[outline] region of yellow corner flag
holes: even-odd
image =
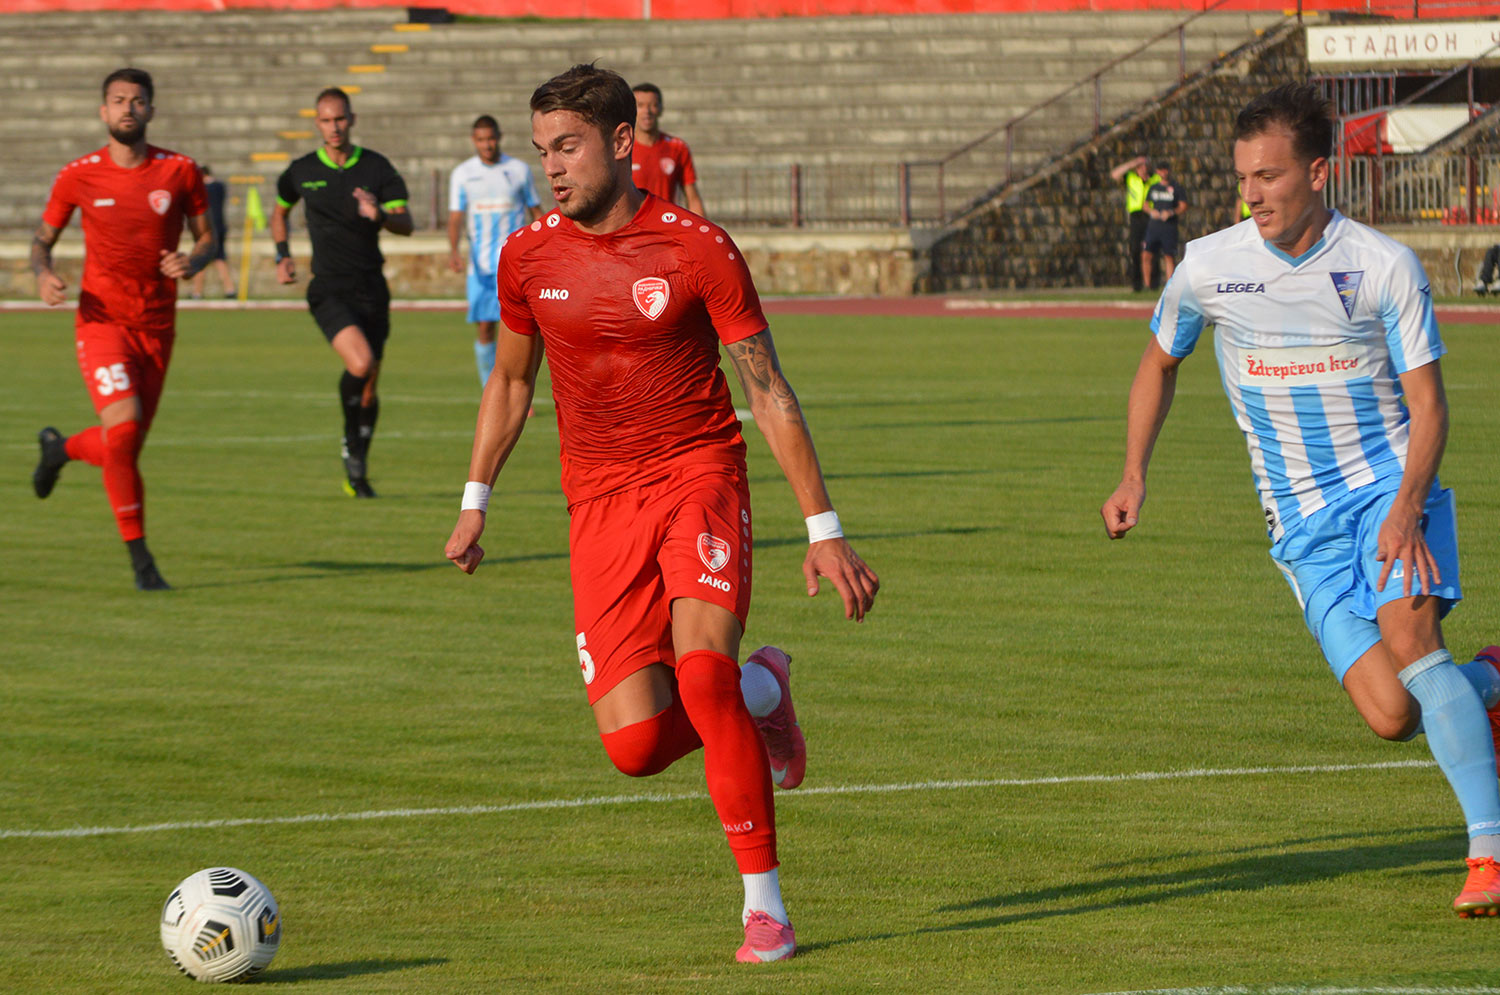
[[[247,186],[245,202],[245,220],[242,239],[238,301],[243,302],[248,300],[249,283],[253,238],[253,233],[267,227],[267,221],[260,198],[258,184],[252,183]]]
[[[248,187],[246,199],[246,215],[253,225],[253,230],[257,231],[265,229],[267,225],[267,220],[263,209],[258,186],[252,185]]]

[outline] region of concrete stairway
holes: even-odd
[[[749,223],[776,223],[791,215],[790,166],[800,165],[803,219],[896,223],[897,163],[934,161],[1181,21],[1180,12],[830,18],[695,22],[490,22],[421,26],[397,25],[396,11],[368,11],[0,15],[0,125],[7,135],[0,178],[0,229],[34,227],[52,177],[65,161],[104,142],[96,114],[99,81],[110,70],[129,63],[152,71],[158,90],[152,141],[212,164],[220,177],[276,176],[287,160],[317,146],[309,117],[313,95],[325,85],[355,86],[356,140],[391,156],[408,180],[419,225],[429,227],[445,212],[446,171],[469,154],[468,125],[477,114],[491,112],[501,121],[507,153],[530,158],[527,98],[541,80],[575,62],[596,60],[634,82],[650,80],[666,91],[665,128],[691,143],[710,214]],[[1098,110],[1106,121],[1161,93],[1178,78],[1178,40],[1175,33],[1107,77]],[[1041,115],[1019,132],[1011,154],[1021,166],[1076,140],[1091,130],[1095,109],[1091,89]],[[1241,44],[1280,15],[1239,13],[1203,15],[1185,33],[1188,71]],[[948,166],[944,178],[949,204],[993,187],[1005,173],[1004,143],[992,142]],[[932,167],[915,167],[909,196],[919,216],[933,211]]]

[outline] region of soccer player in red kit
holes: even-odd
[[[632,176],[638,187],[667,201],[685,203],[690,212],[706,218],[706,210],[696,184],[696,175],[690,150],[685,142],[660,130],[659,121],[663,108],[661,89],[652,83],[641,83],[632,88],[636,109],[635,131],[636,140],[632,150]],[[679,201],[676,193],[680,188],[684,199]]]
[[[796,787],[805,769],[805,744],[790,701],[788,655],[766,646],[736,664],[750,597],[752,529],[743,438],[718,356],[724,342],[756,420],[808,520],[810,547],[803,567],[810,596],[827,577],[843,599],[846,616],[861,621],[878,592],[878,578],[844,541],[800,407],[782,372],[748,269],[723,230],[635,187],[630,172],[635,110],[629,85],[615,73],[581,64],[545,83],[531,98],[533,138],[558,209],[510,235],[500,256],[498,283],[502,320],[496,365],[482,397],[464,500],[445,552],[466,573],[478,568],[489,490],[524,427],[544,346],[549,358],[561,443],[562,480],[570,511],[570,556],[579,664],[606,753],[622,773],[647,777],[702,746],[707,787],[745,885],[743,962],[783,960],[797,948],[779,888],[772,786]]]
[[[63,304],[67,285],[53,270],[52,249],[75,209],[81,211],[86,257],[75,322],[77,359],[101,424],[65,438],[52,426],[40,431],[41,458],[32,478],[37,497],[47,498],[67,461],[80,460],[102,467],[104,487],[132,563],[138,590],[168,590],[144,541],[144,490],[137,459],[158,405],[175,337],[176,281],[190,278],[210,262],[214,244],[204,185],[197,165],[190,158],[147,144],[146,128],[153,115],[153,84],[148,72],[126,67],[105,77],[100,117],[110,134],[107,146],[67,164],[57,176],[31,247],[31,263],[40,298],[49,305]],[[195,240],[190,255],[177,251],[185,221]]]

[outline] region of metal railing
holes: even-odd
[[[1045,100],[938,159],[910,162],[911,171],[931,174],[930,186],[935,191],[937,223],[946,223],[960,216],[988,191],[1012,184],[1022,173],[1069,150],[1080,138],[1075,129],[1060,141],[1048,134],[1058,120],[1091,120],[1089,139],[1095,138],[1140,104],[1138,95],[1109,101],[1106,96],[1106,77],[1121,71],[1154,50],[1159,54],[1165,43],[1175,48],[1177,67],[1176,78],[1165,92],[1172,92],[1191,76],[1187,62],[1187,34],[1190,27],[1207,14],[1233,4],[1235,0],[1213,0],[1198,11],[1129,52],[1109,62]],[[954,182],[955,172],[987,172],[990,181],[975,188],[972,184]],[[1194,74],[1217,63],[1225,56],[1218,54],[1193,70]],[[1295,17],[1300,22],[1300,0]]]
[[[1193,75],[1221,61],[1220,53],[1200,65],[1188,66],[1188,33],[1205,14],[1235,6],[1237,0],[1208,0],[1203,8],[1014,117],[938,158],[883,164],[751,166],[717,173],[704,191],[714,217],[730,223],[797,227],[827,225],[937,226],[951,222],[994,189],[1014,181],[1032,169],[1097,136],[1141,104],[1140,86],[1125,94],[1107,84],[1142,66],[1146,58],[1166,56],[1176,64],[1174,77],[1162,93],[1169,93]]]
[[[1500,154],[1435,153],[1400,157],[1389,156],[1378,162],[1374,157],[1351,157],[1343,183],[1354,202],[1334,200],[1334,204],[1346,215],[1367,223],[1392,224],[1500,224]]]
[[[1441,151],[1406,155],[1386,154],[1379,129],[1390,111],[1417,105],[1421,98],[1461,75],[1466,79],[1467,127],[1489,109],[1476,102],[1474,72],[1479,63],[1500,57],[1500,44],[1495,44],[1470,61],[1435,78],[1409,96],[1385,107],[1371,108],[1337,119],[1335,158],[1328,185],[1328,202],[1346,215],[1372,225],[1432,221],[1447,223],[1493,223],[1497,203],[1489,202],[1489,189],[1500,189],[1493,181],[1494,157]],[[1350,148],[1373,147],[1373,154],[1355,154]]]

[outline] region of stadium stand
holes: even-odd
[[[314,12],[247,11],[11,14],[0,20],[0,84],[13,98],[0,113],[7,134],[7,168],[0,184],[0,229],[20,233],[34,225],[50,179],[63,161],[101,141],[94,118],[99,78],[120,64],[138,64],[154,73],[160,97],[151,139],[212,164],[222,177],[274,176],[288,159],[315,146],[309,120],[311,96],[326,84],[356,88],[357,140],[387,152],[408,178],[420,227],[432,226],[441,176],[470,151],[465,134],[474,115],[489,110],[501,120],[509,154],[529,153],[526,101],[537,82],[571,62],[597,60],[634,80],[651,79],[668,95],[664,126],[692,144],[710,214],[749,223],[787,223],[787,174],[795,163],[809,192],[801,221],[818,222],[818,191],[888,190],[896,184],[897,162],[936,159],[1182,21],[1182,12],[1075,13],[695,21],[492,22],[400,25],[394,9],[340,9]],[[1173,34],[1114,73],[1100,99],[1105,119],[1119,115],[1173,86],[1179,75],[1179,39]],[[1198,67],[1282,18],[1279,12],[1206,13],[1180,41],[1187,66]],[[954,197],[972,196],[993,186],[1003,166],[998,148],[951,168],[944,180]],[[1073,105],[1026,134],[1034,148],[1066,147],[1093,125],[1089,110]],[[881,205],[869,220],[887,225],[897,220]]]

